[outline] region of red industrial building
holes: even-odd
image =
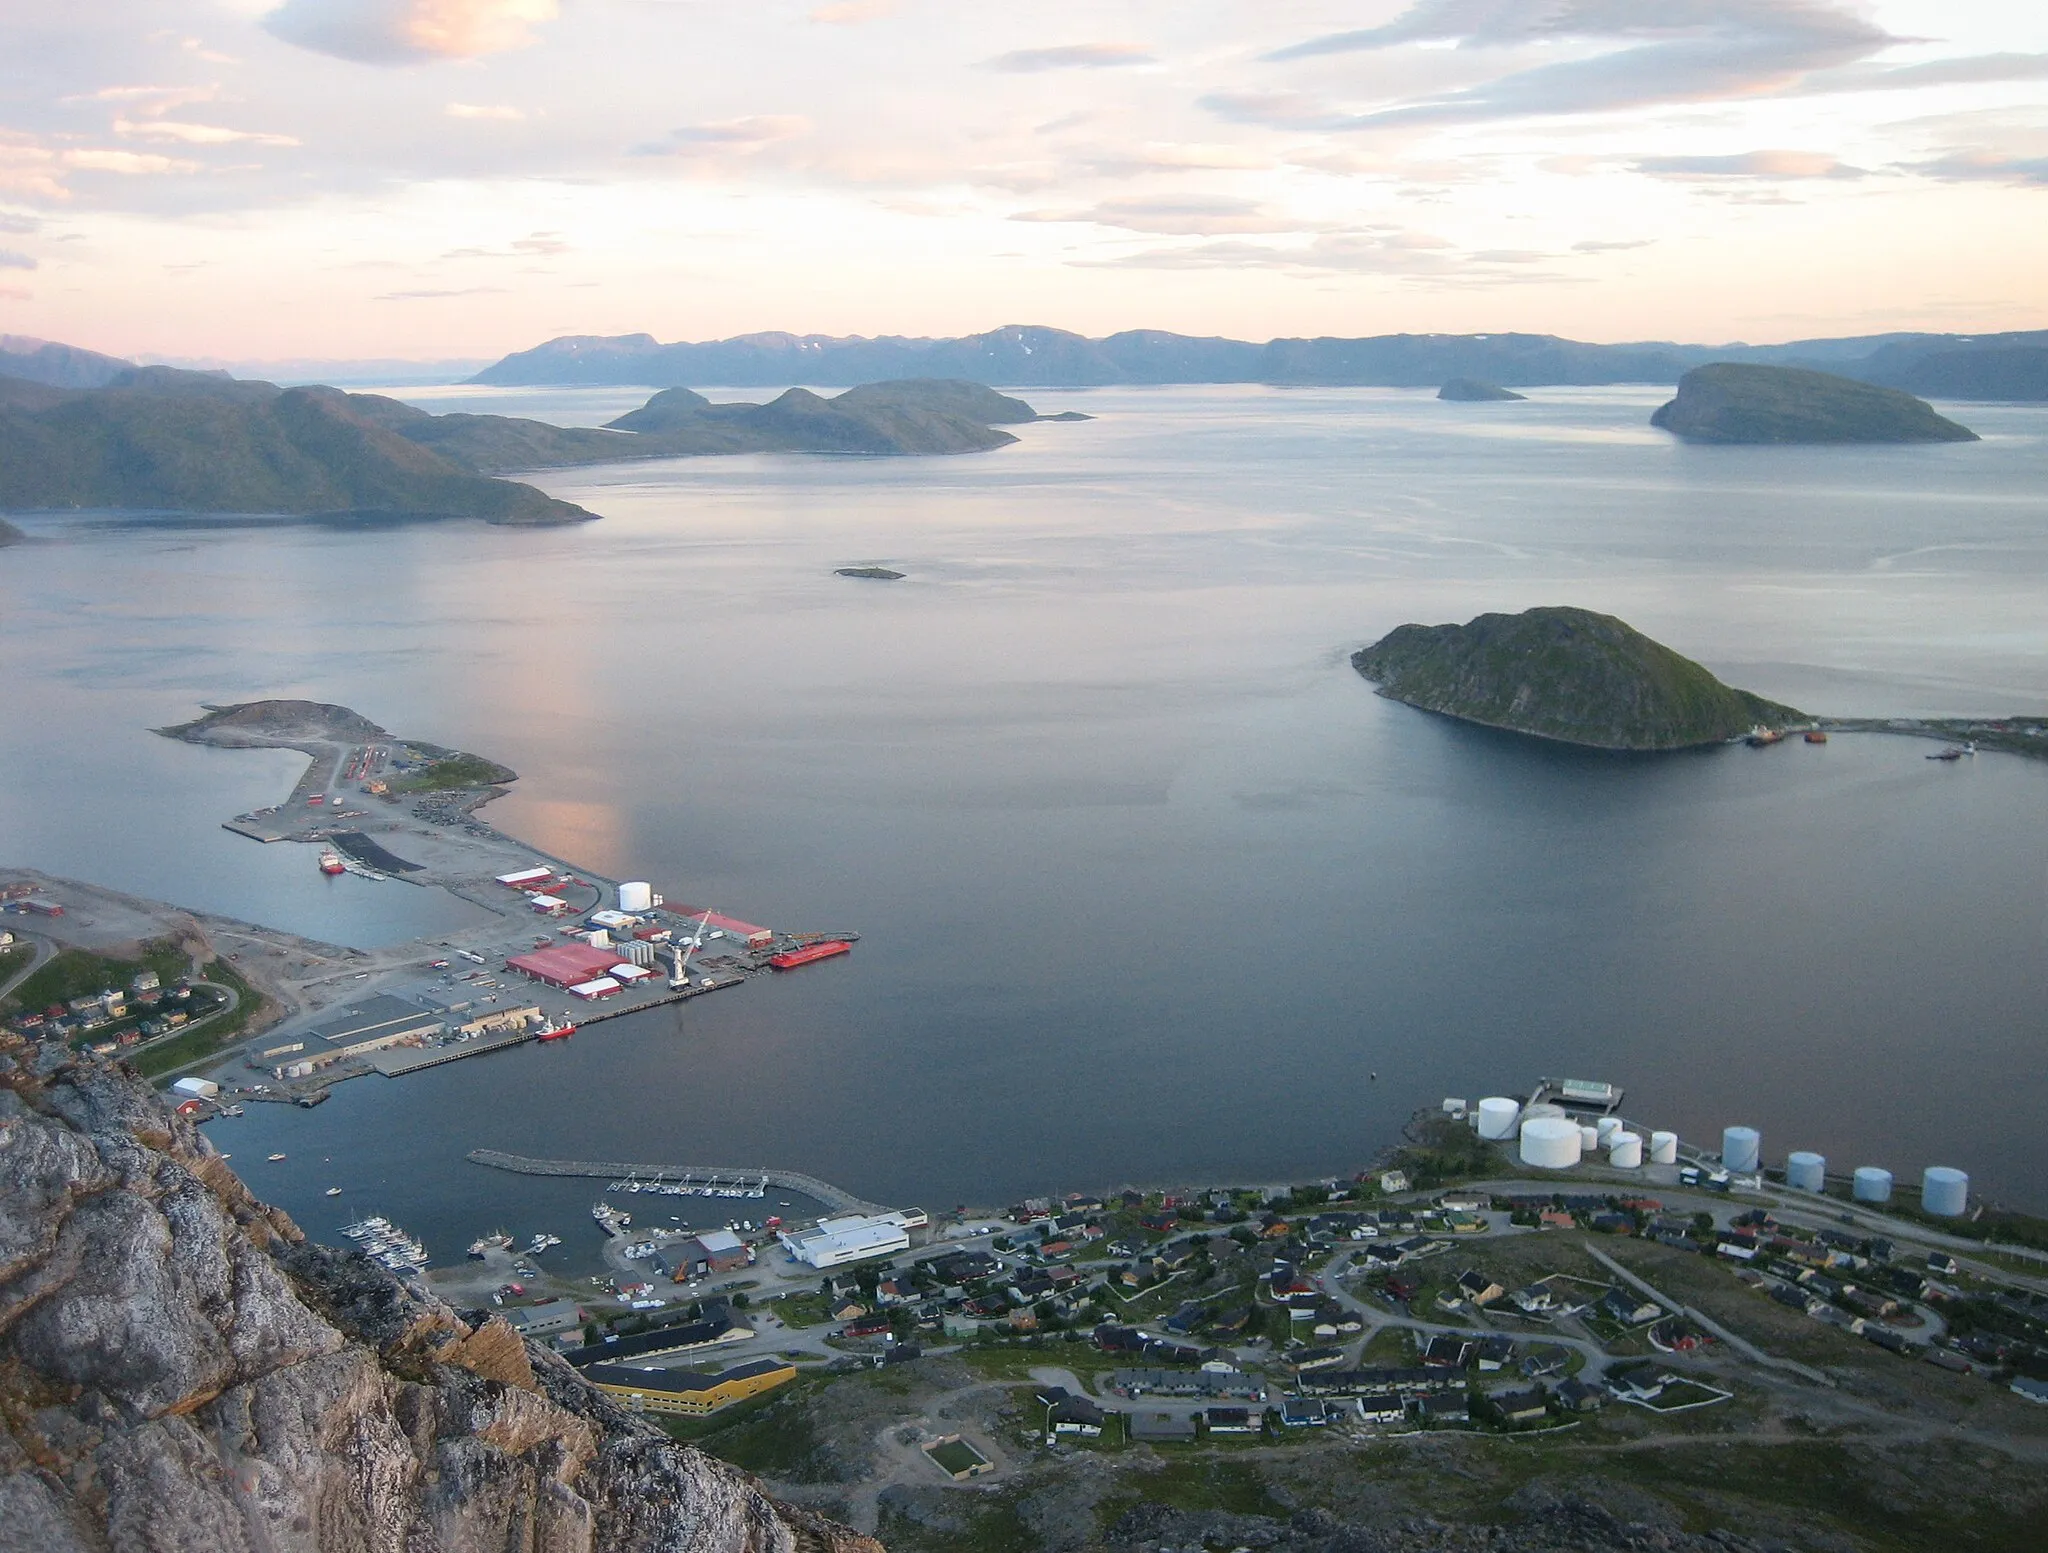
[[[531,978],[561,989],[576,987],[608,975],[622,962],[616,951],[597,949],[581,942],[571,942],[537,949],[531,952],[508,958],[505,966]]]

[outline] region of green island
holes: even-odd
[[[1744,363],[1714,363],[1688,370],[1679,381],[1676,396],[1653,413],[1650,423],[1689,442],[1717,444],[1830,444],[1970,442],[1980,440],[1974,432],[1938,414],[1929,404],[1907,392],[1808,369]]]
[[[0,510],[110,510],[349,522],[467,518],[503,525],[553,525],[591,520],[598,514],[502,476],[506,472],[571,467],[626,460],[750,453],[928,456],[994,450],[1018,440],[998,427],[1040,419],[1030,405],[971,382],[929,379],[865,384],[829,399],[794,388],[767,404],[711,402],[687,389],[668,389],[605,428],[567,428],[510,416],[428,413],[389,397],[318,387],[292,388],[155,366],[125,372],[101,387],[63,387],[0,376]],[[0,525],[0,544],[16,532]]]
[[[1489,381],[1470,377],[1456,377],[1444,382],[1436,396],[1439,400],[1451,402],[1494,402],[1525,401],[1526,396]]]
[[[1463,625],[1403,625],[1352,657],[1353,666],[1386,697],[1461,720],[1570,744],[1617,751],[1668,751],[1726,742],[1747,734],[1758,725],[1804,718],[1797,710],[1725,685],[1707,670],[1613,617],[1573,607],[1539,607],[1515,615],[1484,614]]]

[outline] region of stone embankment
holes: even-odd
[[[886,1211],[882,1205],[871,1203],[818,1178],[805,1174],[758,1166],[653,1165],[618,1162],[537,1159],[480,1148],[465,1156],[474,1163],[519,1174],[597,1178],[608,1180],[624,1178],[671,1183],[722,1183],[729,1185],[756,1182],[802,1194],[837,1212],[868,1214]]]

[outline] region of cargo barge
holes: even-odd
[[[769,956],[767,963],[776,971],[788,971],[811,963],[851,953],[852,944],[844,940],[831,940]]]

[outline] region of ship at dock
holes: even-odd
[[[340,876],[348,871],[346,863],[338,852],[330,847],[319,853],[318,865],[321,872],[329,876]]]
[[[819,961],[851,953],[852,944],[844,940],[827,940],[769,956],[767,963],[776,971],[786,971]]]
[[[592,1215],[597,1225],[608,1237],[619,1238],[631,1222],[631,1215],[601,1200],[593,1206]]]

